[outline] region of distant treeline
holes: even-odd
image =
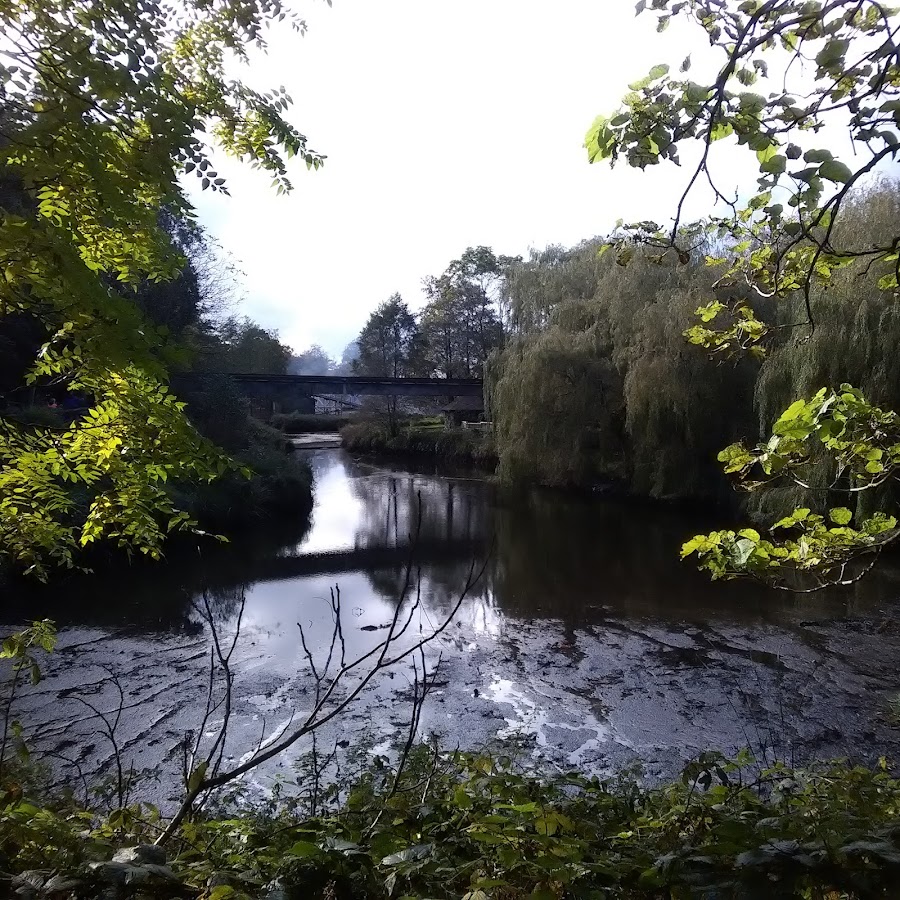
[[[811,300],[815,329],[794,324],[807,320],[801,298],[773,305],[744,291],[743,298],[776,326],[764,359],[710,359],[707,353],[688,344],[681,333],[696,323],[695,309],[713,299],[737,299],[741,289],[716,287],[722,268],[706,264],[707,255],[719,256],[721,248],[700,247],[690,260],[682,262],[638,246],[627,266],[613,253],[597,254],[602,241],[592,239],[572,248],[550,247],[506,268],[504,285],[511,336],[488,362],[488,390],[501,474],[506,480],[582,486],[617,479],[636,493],[659,498],[720,499],[731,494],[715,455],[738,437],[753,440],[766,433],[785,406],[823,386],[852,382],[883,407],[900,408],[900,308],[894,295],[878,290],[878,275],[859,263],[837,272],[832,287],[816,290]],[[896,182],[881,182],[855,198],[842,223],[863,247],[900,225],[900,196]],[[768,493],[768,502],[784,503],[786,496]]]

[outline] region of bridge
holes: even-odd
[[[452,398],[463,397],[481,397],[483,393],[483,380],[474,378],[395,378],[372,376],[339,376],[234,374],[229,376],[246,398],[271,404],[270,408],[285,411],[315,412],[315,396],[342,397],[367,395],[372,396]]]

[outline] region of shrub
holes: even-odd
[[[52,408],[46,405],[30,405],[17,410],[4,412],[4,416],[23,424],[53,428],[66,426],[66,419],[61,408]]]
[[[360,898],[416,897],[521,900],[525,898],[648,898],[675,897],[870,898],[895,896],[900,863],[899,783],[882,769],[871,770],[834,763],[800,771],[778,766],[760,771],[705,752],[674,783],[648,789],[626,774],[602,780],[572,773],[548,779],[519,771],[508,757],[462,753],[442,754],[423,747],[413,751],[401,776],[378,761],[358,780],[330,793],[330,807],[313,816],[295,799],[274,800],[256,811],[247,808],[220,821],[210,814],[183,824],[172,845],[171,867],[182,882],[203,892],[214,881],[235,886],[210,895],[235,898],[261,895],[258,887],[276,882],[288,896]],[[0,839],[6,872],[34,869],[80,873],[89,859],[107,858],[122,845],[152,841],[158,832],[158,811],[134,807],[101,819],[71,807],[41,808],[9,793],[0,807]]]
[[[493,466],[496,462],[496,455],[489,435],[470,429],[455,428],[447,429],[430,425],[407,425],[392,434],[387,424],[375,420],[350,424],[341,430],[342,443],[345,449],[360,453],[384,454],[417,457],[432,457],[455,462],[467,462]]]
[[[250,470],[250,477],[233,471],[209,484],[198,484],[180,487],[178,500],[204,527],[234,530],[254,526],[274,516],[281,517],[306,515],[312,509],[312,475],[308,462],[286,451],[284,434],[251,419],[248,429],[248,448],[234,457]]]
[[[228,376],[206,376],[185,397],[188,413],[198,430],[224,448],[232,457],[250,470],[250,477],[235,472],[227,474],[208,484],[181,484],[173,488],[178,504],[208,529],[236,530],[257,525],[273,516],[281,517],[306,515],[312,507],[312,476],[308,464],[291,453],[283,433],[251,417],[246,403]]]
[[[293,412],[273,415],[269,423],[274,427],[288,434],[315,432],[338,432],[351,422],[350,417],[345,415],[317,414],[308,414]]]

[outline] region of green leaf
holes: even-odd
[[[756,151],[757,160],[762,164],[768,163],[771,160],[776,157],[778,148],[776,143],[770,139],[766,139],[761,148]]]
[[[648,74],[642,78],[632,82],[628,86],[630,91],[638,92],[641,91],[650,85],[654,81],[652,75]]]
[[[472,808],[473,804],[473,800],[466,791],[464,787],[460,785],[454,793],[454,804],[460,809],[464,810]]]
[[[782,155],[773,155],[762,164],[760,168],[764,173],[779,175],[785,172],[787,163],[787,158]]]
[[[226,900],[235,896],[236,892],[234,888],[228,885],[218,885],[211,890],[208,895],[209,900]]]
[[[815,61],[821,68],[826,69],[837,65],[842,62],[845,55],[850,45],[849,39],[834,39],[829,41],[821,51],[816,56]]]
[[[388,866],[398,865],[402,863],[417,861],[430,857],[434,849],[433,844],[421,844],[412,846],[401,851],[390,855],[381,860],[381,865]]]
[[[191,793],[197,790],[203,782],[208,766],[208,762],[204,760],[200,762],[191,774],[188,781],[188,789]]]
[[[848,524],[852,519],[852,513],[848,508],[842,507],[839,507],[829,510],[829,517],[835,524],[843,526]]]
[[[289,855],[301,858],[306,858],[320,854],[321,850],[317,844],[306,841],[297,841],[291,846],[287,852]]]
[[[837,183],[845,183],[851,180],[852,173],[849,167],[845,164],[837,160],[830,160],[823,163],[818,170],[821,177]]]

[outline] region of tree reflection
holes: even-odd
[[[172,546],[163,564],[137,560],[131,563],[103,558],[93,564],[94,572],[62,574],[47,584],[39,584],[30,579],[13,583],[5,593],[2,614],[4,621],[16,623],[38,617],[52,617],[59,626],[82,625],[105,627],[133,627],[150,632],[196,632],[197,624],[192,612],[192,602],[199,594],[207,593],[218,620],[225,621],[233,617],[243,595],[252,585],[260,564],[297,543],[310,525],[306,517],[295,523],[285,523],[276,530],[247,533],[224,545],[210,537],[192,544],[187,541]]]
[[[679,560],[678,551],[684,540],[708,527],[714,513],[631,501],[536,490],[509,499],[484,482],[415,475],[407,472],[383,472],[379,476],[354,479],[353,490],[363,510],[355,541],[359,547],[406,546],[421,514],[414,564],[421,571],[422,596],[437,615],[450,608],[468,578],[473,561],[492,551],[484,572],[460,614],[470,618],[474,628],[484,629],[504,615],[516,618],[558,618],[575,626],[602,621],[607,615],[670,620],[768,617],[817,609],[820,599],[775,596],[763,587],[747,583],[711,583]],[[398,598],[405,579],[404,565],[371,568],[366,574],[373,589],[384,599]],[[831,599],[847,609],[865,601],[872,589],[864,584]]]
[[[415,582],[419,574],[431,594],[429,605],[436,609],[449,609],[466,583],[474,559],[482,557],[492,532],[492,512],[489,494],[484,485],[399,473],[388,472],[376,477],[358,478],[353,481],[353,492],[360,501],[363,511],[354,542],[357,548],[409,547]],[[406,579],[406,565],[396,565],[371,569],[366,574],[374,590],[386,600],[399,597]]]
[[[417,536],[420,542],[427,546],[443,542],[484,540],[490,537],[492,513],[489,492],[483,483],[468,483],[442,478],[420,476],[406,473],[387,472],[376,477],[358,478],[353,481],[353,492],[361,502],[363,513],[357,528],[356,547],[386,547],[402,545]]]
[[[46,616],[64,625],[128,626],[150,631],[188,632],[196,627],[190,602],[206,591],[219,621],[232,619],[243,597],[263,582],[279,582],[301,601],[311,589],[311,579],[357,577],[380,599],[396,602],[404,588],[407,564],[412,554],[412,590],[420,589],[425,607],[436,616],[447,614],[467,581],[474,563],[479,568],[490,553],[485,570],[459,613],[477,631],[493,631],[504,617],[523,619],[555,618],[576,627],[623,615],[670,622],[779,617],[786,611],[797,619],[818,618],[826,602],[831,615],[851,614],[896,591],[900,568],[888,558],[875,577],[825,596],[799,597],[774,593],[751,583],[711,583],[678,560],[678,547],[691,535],[728,524],[726,517],[709,510],[697,513],[655,504],[537,490],[510,499],[484,480],[374,469],[336,454],[317,460],[317,483],[323,487],[319,501],[334,511],[313,550],[301,544],[307,522],[274,532],[245,533],[226,545],[210,540],[194,546],[173,547],[165,565],[112,566],[105,558],[95,565],[95,574],[56,579],[51,585],[11,584],[4,594],[3,618],[11,624]],[[329,493],[325,476],[330,476],[337,489]]]

